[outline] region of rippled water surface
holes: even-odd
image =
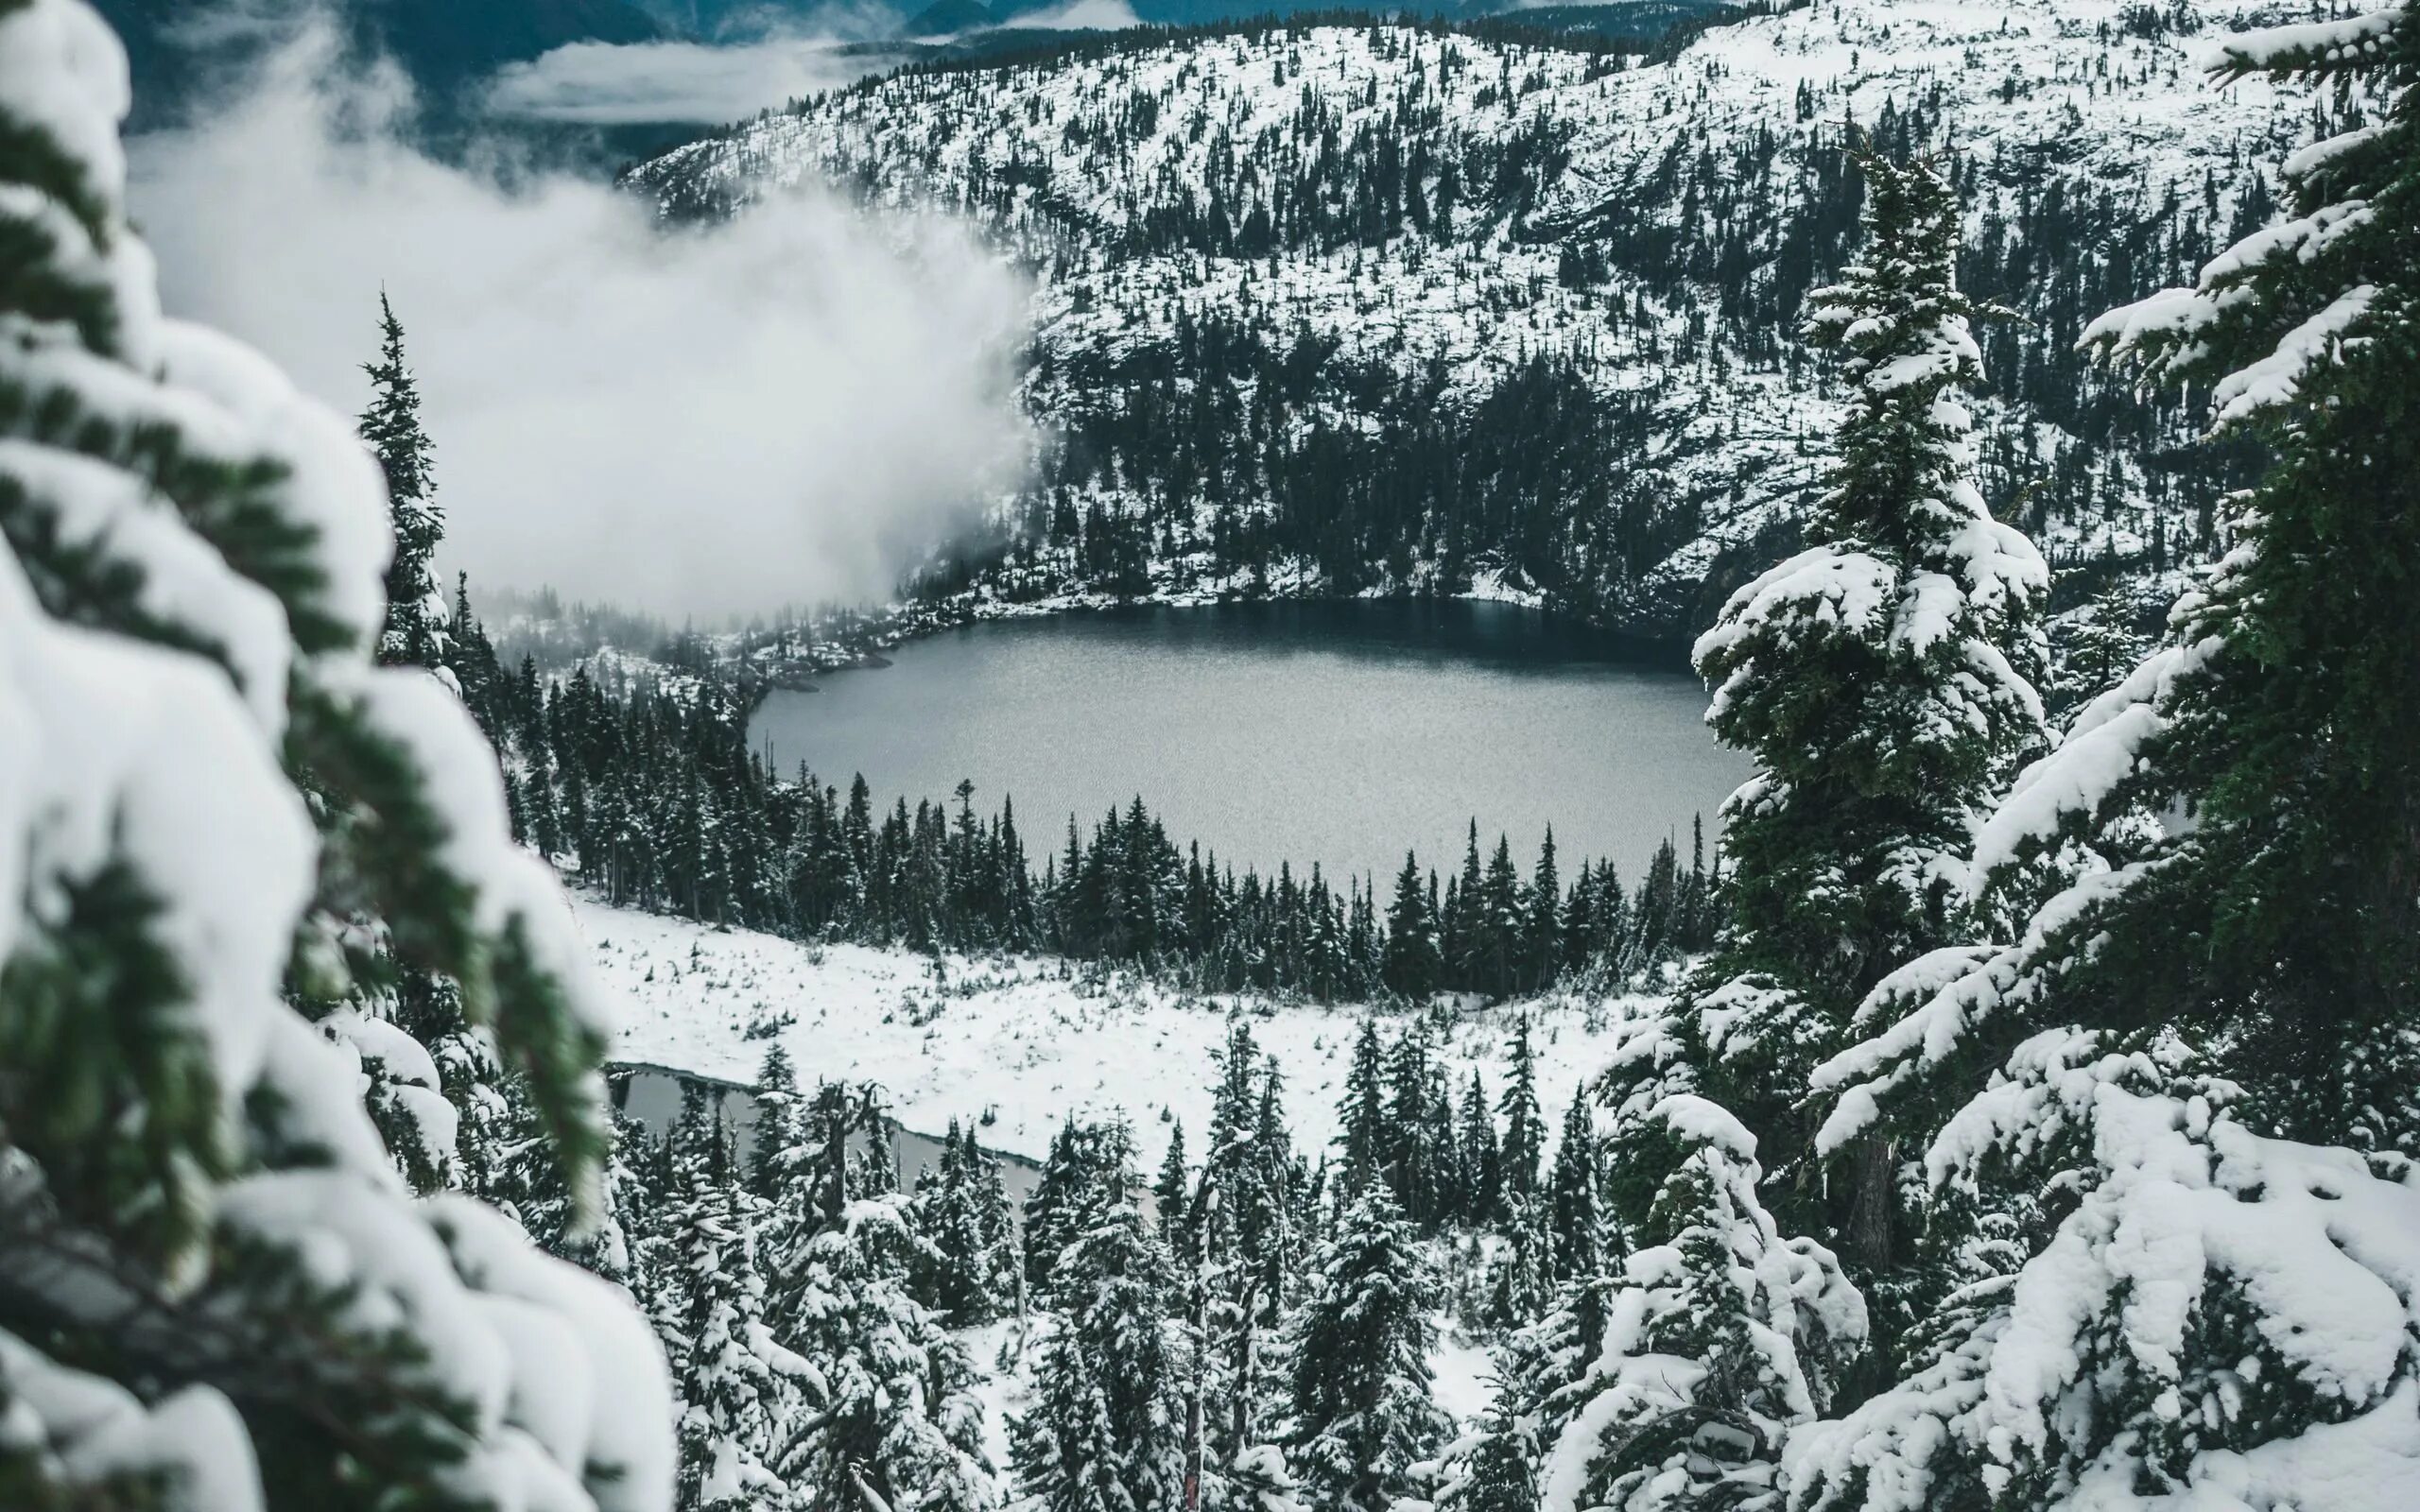
[[[1061,845],[1071,811],[1090,824],[1139,793],[1181,845],[1197,838],[1225,864],[1389,875],[1409,846],[1441,869],[1460,863],[1466,821],[1477,816],[1485,842],[1507,831],[1525,875],[1550,823],[1567,873],[1574,855],[1610,856],[1631,879],[1668,833],[1686,846],[1691,816],[1707,816],[1748,772],[1743,757],[1716,746],[1703,725],[1704,690],[1675,660],[1511,605],[1348,603],[1133,610],[978,624],[902,646],[888,668],[829,674],[815,692],[774,693],[756,716],[755,739],[786,772],[802,763],[838,786],[862,770],[882,805],[895,796],[944,798],[965,777],[984,812],[1009,795],[1035,854]]]

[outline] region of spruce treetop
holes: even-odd
[[[441,664],[446,647],[447,613],[431,561],[444,533],[444,514],[436,501],[431,461],[433,447],[420,421],[421,394],[405,352],[403,328],[383,290],[380,295],[381,351],[378,359],[363,367],[372,385],[372,400],[358,420],[359,434],[369,445],[386,479],[395,550],[387,571],[388,612],[378,658],[389,663]]]

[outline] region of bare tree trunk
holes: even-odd
[[[1893,1143],[1881,1135],[1868,1135],[1858,1143],[1853,1177],[1854,1185],[1848,1235],[1851,1251],[1871,1276],[1887,1269],[1894,1260],[1895,1154]]]
[[[1188,1307],[1192,1342],[1192,1377],[1186,1401],[1185,1444],[1186,1448],[1184,1504],[1186,1512],[1199,1512],[1204,1461],[1202,1395],[1203,1360],[1208,1349],[1205,1326],[1205,1291],[1197,1252]]]

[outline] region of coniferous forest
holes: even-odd
[[[345,420],[233,337],[162,314],[158,272],[126,210],[124,52],[86,0],[0,0],[0,1506],[53,1512],[2394,1512],[2420,1503],[2420,5],[2289,17],[2211,42],[2203,82],[2292,90],[2295,138],[2220,220],[2160,210],[2161,287],[2060,265],[2053,322],[1965,211],[1993,175],[1929,131],[1845,132],[1825,160],[1838,255],[1755,244],[1792,292],[1727,311],[1735,334],[1827,395],[1784,527],[1738,540],[1691,641],[1713,736],[1755,765],[1719,818],[1637,876],[1482,839],[1381,878],[1236,874],[1132,799],[1087,825],[774,773],[751,748],[752,660],[692,644],[511,659],[439,562],[449,520],[403,308],[364,300],[369,407]],[[1024,958],[1184,988],[1184,1011],[1217,1015],[1195,1125],[1066,1101],[1036,1162],[985,1145],[994,1109],[968,1106],[916,1171],[900,1169],[890,1092],[782,1039],[761,1054],[744,1124],[700,1080],[655,1127],[621,1117],[609,1075],[618,1021],[564,887],[582,906],[886,956]],[[1524,500],[1574,498],[1551,368],[1520,363],[1519,420],[1461,431],[1357,426],[1332,486],[1299,493],[1208,456],[1275,421],[1155,417],[1098,455],[1164,469],[1055,544],[1160,531],[1148,563],[1186,556],[1163,489],[1247,568],[1273,559],[1247,516],[1355,538],[1327,578],[1402,543],[1340,501],[1366,483],[1432,532],[1442,515],[1407,482],[1503,444],[1507,496],[1451,524],[1513,567]],[[1374,136],[1354,199],[1255,170],[1202,224],[1128,223],[1249,263],[1278,240],[1392,247],[1460,166],[1395,163]],[[2204,515],[2182,559],[2108,570],[2041,546],[2083,494],[2006,509],[2014,455]],[[1832,0],[1736,18],[1636,66],[1722,70],[1825,16],[1867,45],[1913,45],[1914,11]],[[1433,26],[1208,30],[1286,87],[1316,45],[1417,55]],[[1293,1015],[1347,1042],[1318,1099],[1274,1045]],[[2203,26],[2186,7],[2084,19],[2114,50]],[[2044,451],[2028,412],[2071,398],[2104,417]],[[2198,451],[2152,486],[2132,443],[2192,431]],[[1159,33],[1076,47],[1070,67],[1184,43]],[[1607,1021],[1595,1040],[1538,1032],[1572,1000]],[[1567,240],[1575,285],[1635,252]],[[2174,590],[2155,637],[2126,608],[2145,588]],[[1080,112],[1058,134],[1115,158]]]
[[[1392,880],[1347,878],[1340,889],[1320,873],[1237,874],[1195,842],[1180,847],[1139,797],[1091,823],[1028,837],[1010,796],[994,812],[977,813],[966,783],[951,804],[897,798],[881,807],[862,773],[843,791],[803,769],[787,779],[769,772],[748,739],[747,717],[760,681],[709,648],[692,660],[673,646],[648,675],[604,683],[581,659],[564,676],[542,676],[533,653],[507,671],[463,587],[421,637],[444,644],[443,667],[504,760],[511,832],[612,903],[805,939],[902,947],[924,953],[1038,953],[1141,969],[1206,990],[1291,993],[1327,1004],[1464,991],[1501,1001],[1581,979],[1616,985],[1642,980],[1710,940],[1718,890],[1702,822],[1682,849],[1668,838],[1632,885],[1605,860],[1559,862],[1550,830],[1538,855],[1516,863],[1503,836],[1485,849],[1474,819],[1459,867],[1443,872],[1409,853]]]

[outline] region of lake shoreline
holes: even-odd
[[[832,677],[863,662],[831,645],[811,691],[774,678],[750,707],[751,743],[777,771],[804,765],[831,779],[864,771],[887,797],[942,798],[964,778],[993,798],[1012,794],[1020,818],[1059,820],[1145,796],[1177,833],[1216,843],[1220,859],[1264,870],[1322,861],[1331,878],[1392,874],[1409,841],[1426,863],[1444,868],[1461,856],[1474,815],[1489,839],[1509,831],[1526,869],[1549,824],[1565,860],[1606,858],[1634,873],[1666,837],[1687,851],[1693,816],[1711,821],[1739,779],[1703,727],[1704,688],[1667,648],[1504,598],[1360,597],[1169,603],[1089,599],[992,608],[930,630],[880,679]],[[1308,835],[1289,830],[1292,816],[1310,816]],[[1371,847],[1376,829],[1392,842],[1382,856]]]
[[[1227,588],[1157,587],[1144,594],[1123,595],[1089,591],[1063,592],[1031,599],[1007,599],[988,585],[939,597],[910,597],[891,601],[870,623],[821,637],[834,613],[808,625],[819,637],[780,671],[760,671],[747,685],[750,713],[772,692],[815,692],[813,679],[842,672],[884,670],[894,665],[888,653],[974,624],[1173,609],[1301,605],[1375,605],[1427,606],[1507,603],[1625,646],[1627,660],[1682,674],[1691,673],[1693,641],[1650,636],[1546,606],[1543,595],[1506,588],[1499,580],[1487,579],[1461,593],[1441,593],[1389,589],[1341,594],[1315,585],[1279,584],[1253,593]]]
[[[641,1059],[613,1059],[603,1068],[610,1078],[621,1073],[625,1085],[614,1108],[660,1139],[666,1129],[651,1126],[660,1120],[629,1111],[628,1103],[636,1078],[653,1076],[677,1085],[694,1085],[712,1092],[717,1101],[735,1095],[746,1100],[745,1117],[752,1124],[753,1103],[763,1090],[753,1083]],[[909,1127],[896,1118],[886,1119],[896,1156],[901,1146],[939,1149],[946,1136]],[[984,1155],[1018,1171],[1039,1176],[1043,1163],[1023,1154],[985,1144],[978,1135],[976,1145]],[[912,1183],[916,1172],[901,1170],[901,1179]]]

